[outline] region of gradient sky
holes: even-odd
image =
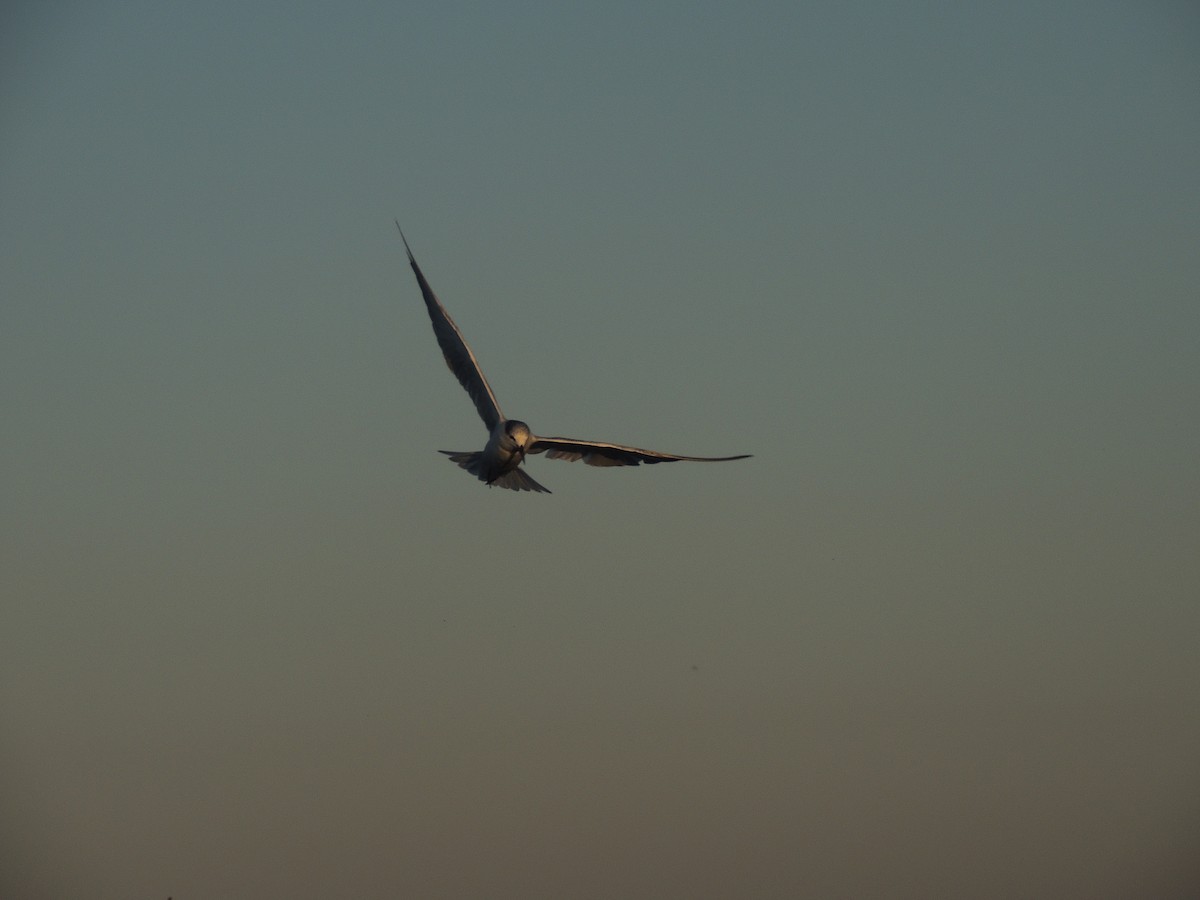
[[[636,897],[1187,897],[1200,887],[1200,17],[1183,1],[1018,3],[9,3],[0,16],[0,484],[0,895],[17,898]],[[694,454],[754,453],[743,463],[606,470],[533,458],[529,470],[553,496],[486,490],[435,451],[480,448],[486,434],[441,360],[392,219],[478,355],[505,410],[539,430]]]

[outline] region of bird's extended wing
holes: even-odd
[[[455,323],[440,303],[417,263],[397,222],[408,257],[423,296],[436,338],[448,366],[471,398],[486,427],[490,432],[503,417],[497,401],[476,359]]]
[[[604,467],[623,466],[635,466],[643,463],[648,464],[679,461],[726,461],[749,458],[748,454],[723,457],[702,457],[675,455],[603,442],[553,437],[538,437],[528,449],[528,453],[546,453],[547,458],[573,461],[581,459],[588,465]]]

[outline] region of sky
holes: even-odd
[[[1200,887],[1200,336],[1200,14],[1183,2],[846,3],[10,3],[0,15],[0,530],[0,896],[29,898],[304,897],[1192,897]],[[480,449],[487,434],[441,359],[392,219],[473,347],[505,411],[540,431],[698,455],[754,454],[738,463],[599,469],[534,457],[527,468],[553,495],[488,490],[436,451]]]

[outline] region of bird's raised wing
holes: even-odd
[[[489,432],[504,418],[497,401],[476,359],[455,323],[440,303],[417,263],[401,230],[400,233],[411,265],[423,296],[436,338],[448,366],[471,398]]]
[[[676,455],[603,442],[554,437],[538,437],[527,449],[527,453],[546,453],[547,458],[573,461],[581,459],[588,465],[604,467],[623,466],[635,466],[643,463],[648,464],[679,461],[728,461],[749,458],[749,454],[723,457],[701,457]]]

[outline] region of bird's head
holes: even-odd
[[[526,423],[518,420],[510,420],[505,423],[505,431],[509,438],[518,446],[524,447],[531,441],[532,435]]]
[[[532,443],[533,437],[526,423],[518,420],[508,420],[505,424],[505,432],[507,437],[521,454],[523,456],[529,445]]]

